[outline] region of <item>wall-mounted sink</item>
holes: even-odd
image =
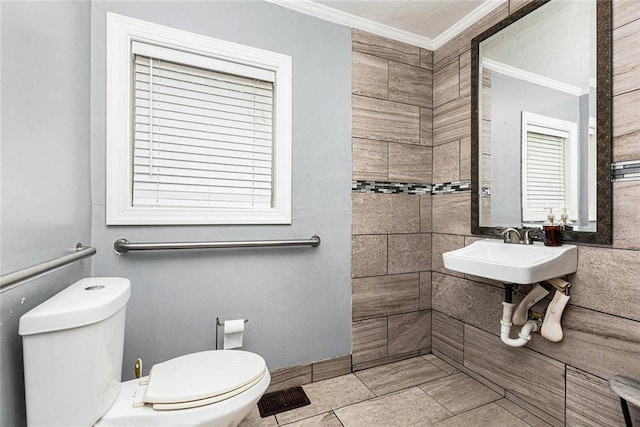
[[[564,245],[555,247],[545,246],[539,241],[531,245],[519,244],[506,244],[502,240],[490,239],[484,239],[475,242],[470,245],[460,249],[444,253],[443,258],[445,268],[464,273],[509,283],[530,284],[566,275],[575,272],[577,268],[577,248],[573,245]]]

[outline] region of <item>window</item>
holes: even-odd
[[[577,176],[577,124],[553,118],[526,112],[522,112],[522,222],[533,222],[546,220],[549,208],[553,208],[558,218],[563,208],[567,208],[571,217],[575,218],[577,206],[577,192],[576,188]]]
[[[107,152],[107,224],[274,224],[291,223],[291,57],[172,29],[108,13]]]

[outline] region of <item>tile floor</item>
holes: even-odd
[[[278,426],[377,427],[434,426],[438,427],[525,426],[539,427],[550,425],[433,355],[422,356],[372,368],[354,373],[305,385],[304,390],[311,401],[310,405],[262,419],[256,406],[239,427]]]

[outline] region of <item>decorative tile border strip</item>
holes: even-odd
[[[471,180],[467,180],[434,184],[376,181],[354,180],[352,183],[352,192],[392,194],[436,195],[471,191]],[[611,181],[615,182],[640,180],[640,160],[611,163]],[[482,187],[482,197],[490,197],[491,191],[489,187]]]
[[[454,182],[449,182],[436,184],[408,183],[376,181],[353,180],[352,183],[352,192],[372,193],[393,194],[433,195],[434,194],[444,194],[460,192],[469,192],[471,189],[471,181],[469,180]]]
[[[352,191],[355,192],[372,193],[395,194],[400,194],[407,193],[405,194],[426,195],[431,194],[431,184],[413,183],[387,182],[379,181],[359,181],[352,181]]]
[[[640,160],[633,160],[635,161],[616,162],[611,164],[611,176],[612,182],[631,181],[640,180]]]
[[[444,194],[464,192],[471,192],[471,180],[465,180],[463,181],[449,182],[434,184],[433,185],[431,193],[433,195],[440,194]]]

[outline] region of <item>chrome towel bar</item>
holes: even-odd
[[[114,249],[117,254],[123,254],[132,251],[165,250],[198,249],[246,248],[267,247],[304,246],[318,247],[321,242],[320,236],[314,235],[310,239],[290,240],[245,241],[197,242],[166,242],[144,243],[133,243],[123,238],[119,239],[114,242]]]
[[[96,249],[92,247],[85,247],[79,242],[74,253],[66,255],[20,270],[4,275],[0,277],[0,293],[7,291],[22,284],[24,282],[55,270],[81,259],[92,256],[96,253]]]

